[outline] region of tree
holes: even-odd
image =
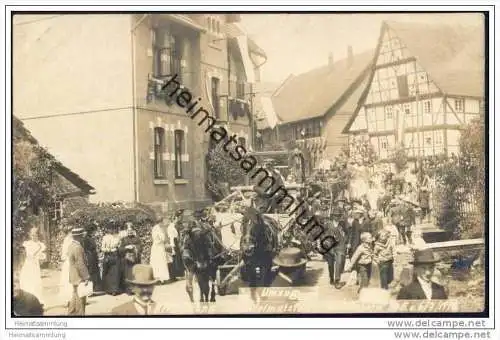
[[[208,178],[207,187],[212,193],[214,199],[219,200],[223,198],[227,194],[222,183],[227,183],[231,186],[236,185],[242,185],[245,181],[246,172],[240,167],[240,162],[235,160],[231,157],[229,152],[226,151],[222,148],[223,144],[221,144],[209,151],[206,157],[208,170]],[[229,146],[228,151],[232,150]]]
[[[14,256],[19,256],[22,248],[20,246],[26,238],[29,231],[33,226],[39,211],[45,210],[52,205],[56,197],[56,188],[52,185],[53,181],[54,169],[58,163],[53,156],[48,153],[46,149],[38,145],[36,141],[23,126],[22,122],[17,119],[13,119],[13,154],[12,203],[12,220],[14,243],[13,248],[15,252]]]
[[[484,116],[469,123],[462,131],[459,142],[460,150],[459,155],[434,157],[429,158],[424,161],[424,171],[432,175],[436,180],[438,185],[437,198],[439,205],[436,210],[437,221],[440,226],[452,232],[458,238],[482,237],[484,235],[485,191],[485,133]],[[474,211],[464,211],[465,205],[474,206]]]

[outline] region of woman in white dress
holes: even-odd
[[[22,244],[25,250],[26,257],[22,268],[20,272],[20,288],[24,291],[32,294],[37,297],[39,301],[43,304],[42,289],[42,281],[40,265],[40,261],[44,260],[46,257],[45,253],[46,247],[43,243],[39,241],[38,228],[34,228],[30,230],[29,239]]]
[[[73,290],[72,286],[69,281],[69,268],[68,249],[73,239],[70,227],[69,230],[63,242],[61,250],[61,261],[63,261],[61,271],[60,284],[60,288],[59,295],[62,302],[67,303],[71,300]]]
[[[367,194],[368,190],[368,182],[369,176],[368,169],[360,162],[351,166],[351,170],[353,175],[350,185],[350,197],[353,199],[361,199],[363,195]]]
[[[166,250],[167,246],[169,243],[166,231],[161,220],[152,228],[152,244],[150,258],[150,264],[153,269],[154,278],[158,280],[162,283],[165,283],[170,280],[170,277],[168,269],[168,263],[172,262],[172,258],[171,254],[168,254]]]

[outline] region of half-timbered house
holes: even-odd
[[[469,27],[438,25],[434,26],[410,23],[383,22],[369,83],[355,113],[343,131],[351,136],[368,136],[380,159],[390,159],[397,145],[403,145],[410,158],[422,157],[441,154],[458,154],[460,130],[462,126],[478,116],[485,95],[484,84],[484,31],[482,27]]]

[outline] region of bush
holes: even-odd
[[[456,238],[472,238],[484,236],[485,190],[485,177],[484,118],[482,117],[471,122],[462,132],[460,139],[460,154],[448,158],[441,156],[428,158],[423,163],[423,170],[436,179],[437,188],[435,201],[440,203],[434,210],[438,225],[447,230],[452,232]],[[466,205],[472,206],[472,210],[463,210]]]
[[[91,204],[74,212],[72,215],[67,218],[66,223],[71,226],[82,227],[88,230],[95,228],[95,239],[97,244],[100,258],[103,255],[100,253],[102,237],[104,236],[105,228],[109,226],[114,226],[121,228],[127,222],[133,222],[135,230],[141,241],[142,247],[142,259],[143,263],[148,263],[152,241],[151,236],[151,229],[154,224],[156,215],[154,210],[147,206],[139,204],[132,206],[128,206],[122,203],[111,203],[107,204]],[[61,231],[54,239],[60,247],[65,236]],[[60,250],[56,255],[60,257]],[[60,258],[56,260],[60,261]]]
[[[246,172],[240,167],[240,162],[234,160],[230,155],[230,153],[222,149],[223,143],[221,143],[216,147],[209,151],[206,157],[208,168],[209,182],[216,188],[211,189],[212,192],[217,193],[224,190],[223,188],[219,188],[217,187],[219,183],[229,183],[230,186],[237,185],[242,185],[245,181]],[[228,150],[231,150],[229,145]]]

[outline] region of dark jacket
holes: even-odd
[[[98,265],[99,261],[96,242],[90,237],[88,236],[84,238],[83,242],[83,246],[85,257],[85,263],[87,267],[90,272],[96,272],[100,271]]]
[[[362,222],[361,223],[358,219],[354,219],[351,227],[349,233],[350,255],[352,255],[357,248],[359,246],[361,242],[360,240],[360,236],[362,232],[370,232],[370,224],[367,218],[364,218]]]
[[[140,315],[137,310],[135,306],[134,301],[130,301],[116,307],[112,309],[111,314],[114,315],[124,316],[129,315]]]
[[[378,234],[384,227],[382,219],[376,216],[377,217],[372,218],[368,218],[366,222],[367,222],[367,226],[366,228],[372,235],[372,236],[376,237]]]
[[[134,246],[135,250],[133,253],[135,258],[135,263],[140,263],[141,261],[142,248],[140,239],[137,236],[127,235],[120,241],[120,246],[119,250],[123,257],[127,252],[126,246]]]
[[[336,246],[332,248],[331,252],[338,254],[346,254],[347,245],[349,241],[349,230],[345,221],[339,221],[337,227],[334,226],[333,221],[329,221],[327,225],[327,235],[332,236],[337,242]]]
[[[403,287],[400,291],[397,297],[398,300],[426,300],[426,296],[419,282],[415,279],[413,282],[408,285]],[[432,282],[432,300],[439,300],[448,299],[446,292],[443,286],[436,283]]]
[[[21,290],[17,297],[14,297],[13,302],[13,312],[15,316],[43,316],[43,306],[38,299],[33,295],[27,292]]]

